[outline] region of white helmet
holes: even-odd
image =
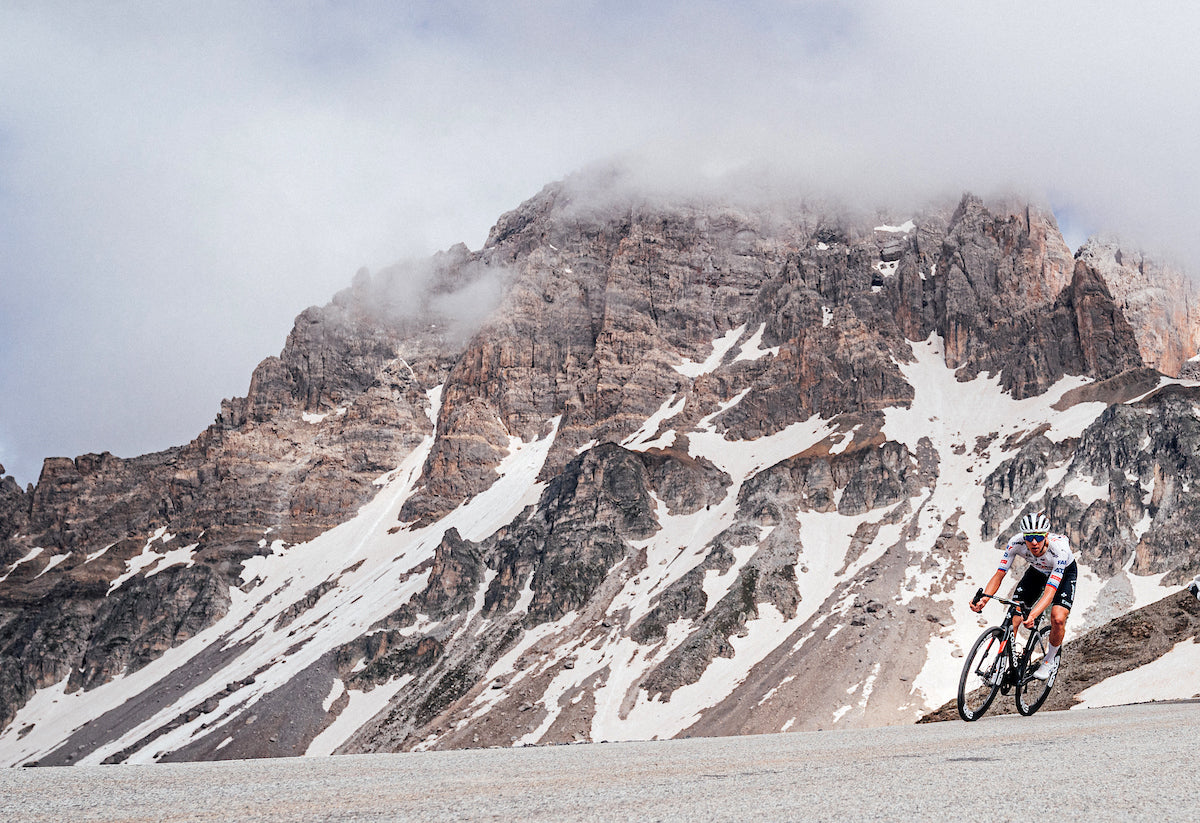
[[[1050,529],[1050,524],[1048,519],[1043,512],[1038,512],[1023,516],[1020,522],[1020,528],[1023,533],[1030,534],[1038,534],[1043,535],[1048,533]]]

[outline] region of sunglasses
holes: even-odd
[[[1023,537],[1025,543],[1037,545],[1043,543],[1047,540],[1047,534],[1043,533],[1038,533],[1036,534],[1025,534]]]

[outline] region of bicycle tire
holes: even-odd
[[[1023,652],[1020,663],[1020,673],[1015,692],[1015,699],[1018,712],[1025,716],[1031,716],[1044,704],[1049,695],[1057,676],[1057,671],[1044,681],[1032,677],[1033,660],[1036,655],[1039,662],[1045,654],[1049,644],[1048,637],[1051,631],[1050,627],[1043,626],[1029,639]]]
[[[1000,627],[994,626],[985,630],[976,641],[966,659],[960,677],[957,699],[958,714],[963,720],[968,722],[976,720],[987,711],[1000,689],[999,683],[991,684],[987,683],[987,677],[993,673],[1001,658],[1000,650],[1005,633]]]

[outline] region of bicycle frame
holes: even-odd
[[[1032,678],[1032,672],[1026,672],[1020,662],[1028,658],[1027,652],[1037,636],[1044,615],[1040,615],[1035,619],[1034,626],[1029,630],[1020,654],[1016,654],[1016,644],[1019,639],[1013,628],[1014,617],[1024,618],[1028,611],[1022,603],[993,595],[991,598],[1009,606],[1004,622],[1001,653],[1005,655],[1008,663],[1008,675],[1005,682],[1001,684],[1001,693],[1006,695],[1016,685],[1024,687]]]

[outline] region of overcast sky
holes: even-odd
[[[281,349],[295,315],[346,286],[361,265],[374,269],[461,243],[478,250],[496,218],[556,179],[610,156],[635,153],[675,167],[676,174],[709,175],[751,161],[777,164],[837,190],[871,193],[1019,189],[1048,199],[1075,245],[1091,230],[1114,230],[1144,246],[1187,257],[1200,216],[1198,11],[1180,3],[1026,2],[621,2],[70,2],[3,0],[0,4],[0,463],[22,483],[36,480],[43,457],[106,451],[128,457],[188,442],[215,418],[221,398],[245,394],[254,365]]]

